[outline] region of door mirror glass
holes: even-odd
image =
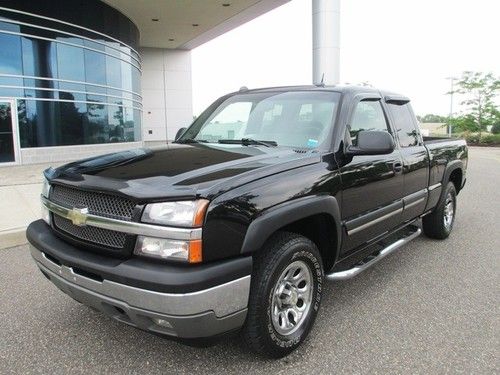
[[[395,147],[394,140],[391,134],[385,131],[365,131],[363,130],[358,132],[356,139],[356,146],[348,146],[347,153],[351,155],[376,155],[389,154],[393,152]]]
[[[175,141],[177,141],[183,134],[186,130],[187,128],[185,127],[180,128],[177,132],[175,137]]]

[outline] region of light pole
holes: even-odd
[[[454,85],[454,81],[457,80],[458,80],[458,78],[451,76],[446,78],[446,79],[450,80],[450,110],[449,115],[448,132],[448,136],[451,137],[452,133],[452,128],[451,121],[453,117],[453,103]]]

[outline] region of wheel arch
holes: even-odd
[[[318,247],[322,256],[325,270],[329,269],[336,261],[339,253],[341,242],[341,227],[340,210],[337,200],[331,196],[324,195],[305,197],[283,203],[265,211],[249,225],[242,247],[241,253],[246,254],[258,251],[273,234],[281,230],[293,232],[303,235],[313,241]]]
[[[464,166],[462,160],[454,160],[447,165],[443,178],[442,183],[443,187],[442,191],[444,192],[444,188],[448,182],[452,182],[454,184],[457,195],[462,188],[464,172]]]

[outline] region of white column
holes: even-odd
[[[313,83],[318,85],[322,81],[328,85],[337,84],[339,80],[340,44],[340,0],[313,0],[312,9],[313,45]]]
[[[189,126],[193,120],[192,101],[191,56],[191,51],[154,48],[142,48],[140,52],[142,56],[142,76],[141,81],[143,101],[143,118],[142,122],[143,140],[147,142],[170,141],[174,139],[179,128]]]

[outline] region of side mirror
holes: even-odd
[[[183,134],[186,130],[188,128],[184,127],[182,128],[180,128],[177,132],[175,137],[175,141],[177,141]]]
[[[349,146],[347,150],[347,154],[352,155],[378,155],[389,154],[393,152],[395,148],[394,140],[391,134],[387,132],[383,131],[360,131],[357,135],[357,146]]]

